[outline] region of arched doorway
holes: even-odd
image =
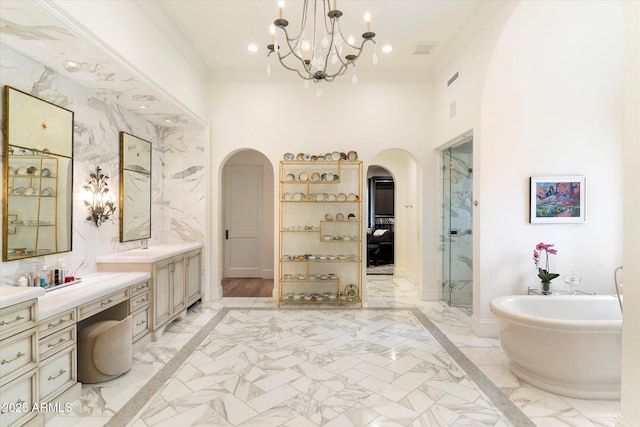
[[[393,179],[394,186],[393,195],[393,232],[394,271],[393,275],[397,278],[404,278],[421,287],[423,270],[422,261],[423,248],[421,243],[424,230],[420,213],[422,201],[422,172],[412,154],[402,149],[389,149],[379,153],[371,159],[370,164],[380,167],[387,171]]]
[[[366,218],[367,240],[367,275],[393,275],[394,271],[395,193],[395,184],[394,177],[388,169],[377,165],[370,165],[367,170],[367,213]]]
[[[235,153],[228,158],[222,169],[222,222],[224,227],[222,236],[223,260],[223,277],[222,282],[223,296],[260,297],[268,297],[272,296],[274,271],[273,260],[273,205],[274,201],[273,168],[268,159],[261,153],[255,150],[243,150]]]

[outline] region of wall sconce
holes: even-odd
[[[82,187],[91,194],[91,200],[85,200],[84,203],[88,210],[88,214],[87,220],[95,223],[98,228],[103,222],[109,219],[111,215],[115,213],[116,209],[109,190],[107,181],[109,176],[101,173],[101,170],[98,165],[95,172],[90,173],[90,179],[88,185]]]

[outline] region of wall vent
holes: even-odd
[[[447,85],[447,87],[450,87],[459,77],[459,72],[457,72],[448,80]]]
[[[415,44],[415,49],[413,53],[413,55],[427,55],[431,54],[437,43],[433,42],[419,42]]]

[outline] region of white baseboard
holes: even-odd
[[[497,338],[499,335],[499,324],[497,319],[478,319],[474,313],[471,318],[471,329],[473,333],[479,337],[488,338]]]
[[[437,289],[423,289],[421,295],[421,300],[426,301],[437,301],[442,299],[442,294],[441,290]]]
[[[615,420],[615,426],[618,427],[637,427],[640,425],[636,423],[635,423],[631,420],[625,417],[620,414],[618,414]]]

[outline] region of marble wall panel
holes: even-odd
[[[443,187],[443,227],[441,231],[440,240],[442,245],[443,267],[443,281],[446,291],[451,293],[450,300],[453,305],[470,305],[472,301],[472,184],[472,152],[468,150],[459,150],[454,147],[445,157],[442,181]],[[451,161],[453,168],[448,167]],[[452,230],[456,233],[451,235]]]
[[[126,110],[119,105],[80,85],[6,46],[0,44],[0,85],[8,85],[74,111],[74,191],[73,214],[73,251],[26,260],[2,263],[0,284],[12,284],[16,278],[33,268],[33,259],[41,265],[56,265],[58,259],[63,258],[70,273],[79,276],[97,271],[95,260],[97,256],[141,246],[139,242],[119,243],[119,209],[112,221],[107,221],[99,228],[92,222],[86,220],[87,212],[83,202],[83,186],[89,181],[89,174],[98,166],[110,177],[109,186],[114,200],[118,206],[119,182],[119,132],[123,131],[152,142],[152,238],[149,244],[179,241],[204,241],[206,210],[204,136],[203,131],[178,128],[159,128],[143,118]]]

